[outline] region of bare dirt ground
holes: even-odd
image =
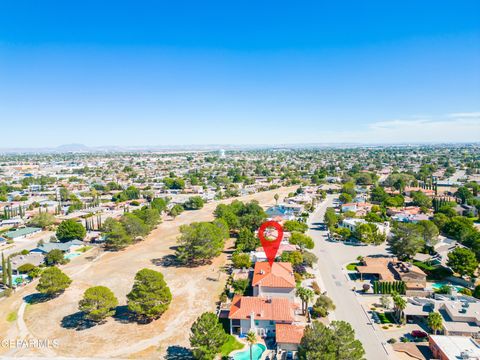
[[[220,271],[226,262],[227,254],[223,253],[209,265],[193,268],[165,266],[160,260],[165,256],[173,253],[180,225],[198,221],[209,221],[213,219],[212,213],[218,203],[230,203],[232,199],[209,203],[200,210],[183,213],[174,220],[163,222],[143,241],[133,245],[120,252],[103,252],[96,249],[64,266],[63,270],[73,279],[72,285],[59,297],[46,302],[30,305],[24,304],[23,297],[35,293],[35,282],[19,290],[12,296],[0,302],[0,339],[57,339],[59,346],[46,349],[39,349],[5,346],[0,346],[0,354],[11,357],[28,356],[52,356],[114,358],[161,358],[169,346],[189,346],[189,330],[192,323],[203,312],[213,310],[225,283],[226,274]],[[126,295],[131,289],[135,273],[142,268],[150,268],[162,272],[174,298],[169,308],[160,319],[147,324],[139,324],[120,318],[110,318],[106,323],[85,329],[79,329],[78,303],[84,291],[90,286],[103,285],[109,287],[119,299],[120,306],[126,306]],[[264,207],[274,204],[274,194],[278,193],[281,199],[296,188],[289,187],[242,197],[237,199],[244,201],[255,199]],[[18,312],[18,320],[11,322],[6,320],[10,312]]]

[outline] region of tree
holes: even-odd
[[[160,214],[166,210],[169,200],[168,198],[154,198],[151,203],[151,207],[157,210]]]
[[[252,251],[256,250],[256,248],[260,246],[260,241],[248,227],[242,227],[239,232],[238,237],[235,243],[235,245],[238,250],[247,251]]]
[[[284,231],[291,232],[295,231],[298,232],[304,233],[308,230],[308,226],[306,223],[295,220],[287,220],[283,225]]]
[[[248,345],[249,345],[250,355],[250,360],[253,360],[253,355],[252,351],[253,345],[257,343],[257,338],[255,332],[254,333],[251,329],[247,334],[246,339],[245,339]]]
[[[121,222],[128,236],[134,239],[145,236],[149,230],[145,223],[138,217],[134,214],[130,213],[126,213],[121,217]]]
[[[58,268],[54,266],[49,268],[48,268],[42,272],[39,282],[36,288],[40,293],[50,296],[54,296],[59,294],[66,290],[70,285],[72,281],[69,277]]]
[[[198,196],[192,196],[194,197],[190,197],[184,204],[184,208],[187,210],[196,210],[201,209],[204,205],[204,201],[202,197]]]
[[[314,247],[314,243],[313,239],[309,236],[299,232],[295,231],[291,233],[290,242],[292,244],[300,246],[300,248],[305,249],[313,249]]]
[[[160,218],[160,214],[157,209],[144,206],[142,209],[137,210],[133,211],[133,214],[143,222],[146,228],[147,233],[154,229],[157,226],[161,219]]]
[[[57,249],[54,249],[49,252],[46,255],[44,259],[45,263],[47,266],[51,266],[60,264],[64,264],[68,262],[68,261],[69,260],[65,259],[64,254],[61,250]]]
[[[193,354],[196,359],[207,360],[213,360],[220,351],[227,340],[227,335],[224,330],[222,325],[215,314],[210,312],[205,312],[194,322],[191,328],[190,344],[193,349]]]
[[[293,266],[298,265],[303,263],[303,256],[301,252],[299,251],[285,251],[281,254],[280,258],[282,262],[290,262]]]
[[[134,280],[133,288],[127,296],[128,309],[144,320],[150,320],[158,318],[167,310],[172,298],[170,290],[165,281],[162,273],[149,269],[144,268],[137,273]]]
[[[67,242],[71,240],[76,240],[74,239],[83,240],[86,235],[86,231],[83,225],[71,219],[62,221],[58,227],[56,233],[56,237],[62,242]]]
[[[79,310],[85,313],[85,317],[90,320],[96,322],[100,322],[109,316],[111,316],[115,313],[115,309],[118,304],[118,301],[113,292],[108,288],[104,286],[94,286],[96,287],[91,287],[84,292],[83,298],[79,303]]]
[[[342,321],[333,321],[329,327],[315,320],[311,325],[306,327],[305,331],[300,343],[298,351],[299,359],[304,360],[318,359],[319,360],[364,360],[365,351],[360,341],[355,338],[355,332],[349,323]]]
[[[279,196],[280,195],[276,193],[274,196],[274,197],[276,204],[278,204]]]
[[[387,294],[383,294],[380,298],[380,302],[383,308],[388,309],[390,308],[391,301],[390,297]]]
[[[392,294],[392,298],[394,305],[395,312],[398,319],[403,319],[403,312],[405,309],[407,305],[407,303],[405,299],[401,297],[398,293],[393,292]]]
[[[29,221],[29,225],[37,227],[44,229],[51,225],[55,223],[55,216],[47,212],[43,212],[36,215]]]
[[[392,252],[400,258],[410,258],[414,256],[419,252],[422,251],[425,246],[425,241],[422,236],[420,229],[416,224],[404,223],[398,223],[393,230],[393,236],[390,241]]]
[[[313,304],[313,309],[312,316],[315,317],[325,317],[328,315],[329,311],[333,311],[336,307],[333,302],[332,299],[325,295],[319,295],[314,305]]]
[[[472,220],[467,218],[463,216],[455,216],[448,221],[444,226],[442,230],[445,234],[450,237],[458,240],[461,242],[465,241],[475,230]]]
[[[429,313],[427,320],[428,325],[432,331],[437,335],[437,331],[442,329],[443,327],[443,318],[439,312],[434,311]]]
[[[439,230],[438,228],[433,221],[427,220],[422,220],[417,223],[419,225],[421,234],[426,244],[430,246],[433,246],[438,242]]]
[[[339,222],[339,218],[335,212],[336,211],[332,208],[327,208],[324,216],[324,220],[329,229],[331,229],[335,227]]]
[[[454,195],[455,195],[455,197],[461,200],[462,204],[464,204],[468,201],[467,200],[473,197],[473,195],[467,187],[463,186],[462,186],[458,188]]]
[[[345,203],[350,203],[352,200],[352,196],[350,194],[346,193],[342,193],[339,197],[339,199],[342,203],[347,204]]]
[[[7,270],[6,263],[3,251],[2,253],[2,283],[5,287],[7,284]]]
[[[452,251],[448,254],[448,258],[447,265],[455,272],[461,275],[462,277],[467,275],[472,277],[478,267],[478,262],[476,258],[475,254],[471,249],[458,247]]]
[[[107,218],[103,226],[104,230],[106,231],[104,235],[105,237],[105,245],[108,249],[115,250],[119,250],[127,246],[132,243],[132,239],[127,233],[122,223],[118,221],[111,218]]]
[[[183,212],[184,210],[183,206],[179,204],[176,204],[170,209],[169,214],[171,217],[175,218]]]
[[[411,196],[415,205],[422,208],[428,208],[432,207],[432,199],[424,193],[421,191],[416,191],[411,193]]]
[[[245,268],[247,269],[251,267],[252,263],[249,254],[245,253],[235,252],[232,256],[232,263],[235,268]]]
[[[224,243],[225,239],[223,231],[212,223],[206,222],[198,222],[187,225],[182,225],[180,228],[181,235],[178,239],[178,248],[176,252],[177,259],[183,264],[194,265],[198,263],[203,263],[219,255],[224,248]]]
[[[302,303],[302,311],[305,315],[308,309],[308,303],[312,301],[314,297],[314,292],[310,289],[302,287],[298,287],[296,291],[296,296],[297,296],[301,299]]]

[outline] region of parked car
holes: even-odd
[[[429,335],[425,332],[420,330],[414,330],[411,332],[411,336],[415,338],[427,338],[428,336]]]

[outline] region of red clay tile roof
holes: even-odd
[[[300,344],[302,338],[304,333],[304,326],[299,325],[285,324],[276,324],[276,341],[277,343]]]
[[[268,299],[260,297],[249,297],[236,295],[233,299],[229,315],[229,319],[244,319],[242,320],[250,319],[252,312],[253,312],[255,320],[263,320],[291,322],[294,321],[293,305],[287,298],[276,298]]]
[[[291,263],[283,262],[277,262],[273,263],[272,268],[268,262],[257,262],[255,265],[254,274],[252,282],[252,286],[260,285],[266,287],[291,288],[296,286],[295,280]]]

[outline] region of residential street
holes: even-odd
[[[324,215],[327,207],[331,207],[335,195],[327,195],[327,199],[319,205],[315,213],[311,216],[309,221],[310,229],[308,233],[315,241],[314,254],[319,257],[317,272],[318,282],[323,291],[327,291],[327,295],[331,298],[336,306],[336,309],[330,318],[333,320],[344,320],[349,322],[355,330],[357,338],[362,342],[366,352],[366,357],[368,360],[387,359],[395,358],[393,354],[389,356],[381,343],[386,341],[380,332],[375,330],[352,290],[353,286],[353,282],[347,280],[346,274],[342,270],[343,266],[347,263],[355,260],[358,255],[366,255],[384,252],[385,248],[381,246],[376,247],[372,246],[350,246],[339,243],[333,243],[326,240],[326,236],[327,232],[319,230],[317,224],[323,222]]]

